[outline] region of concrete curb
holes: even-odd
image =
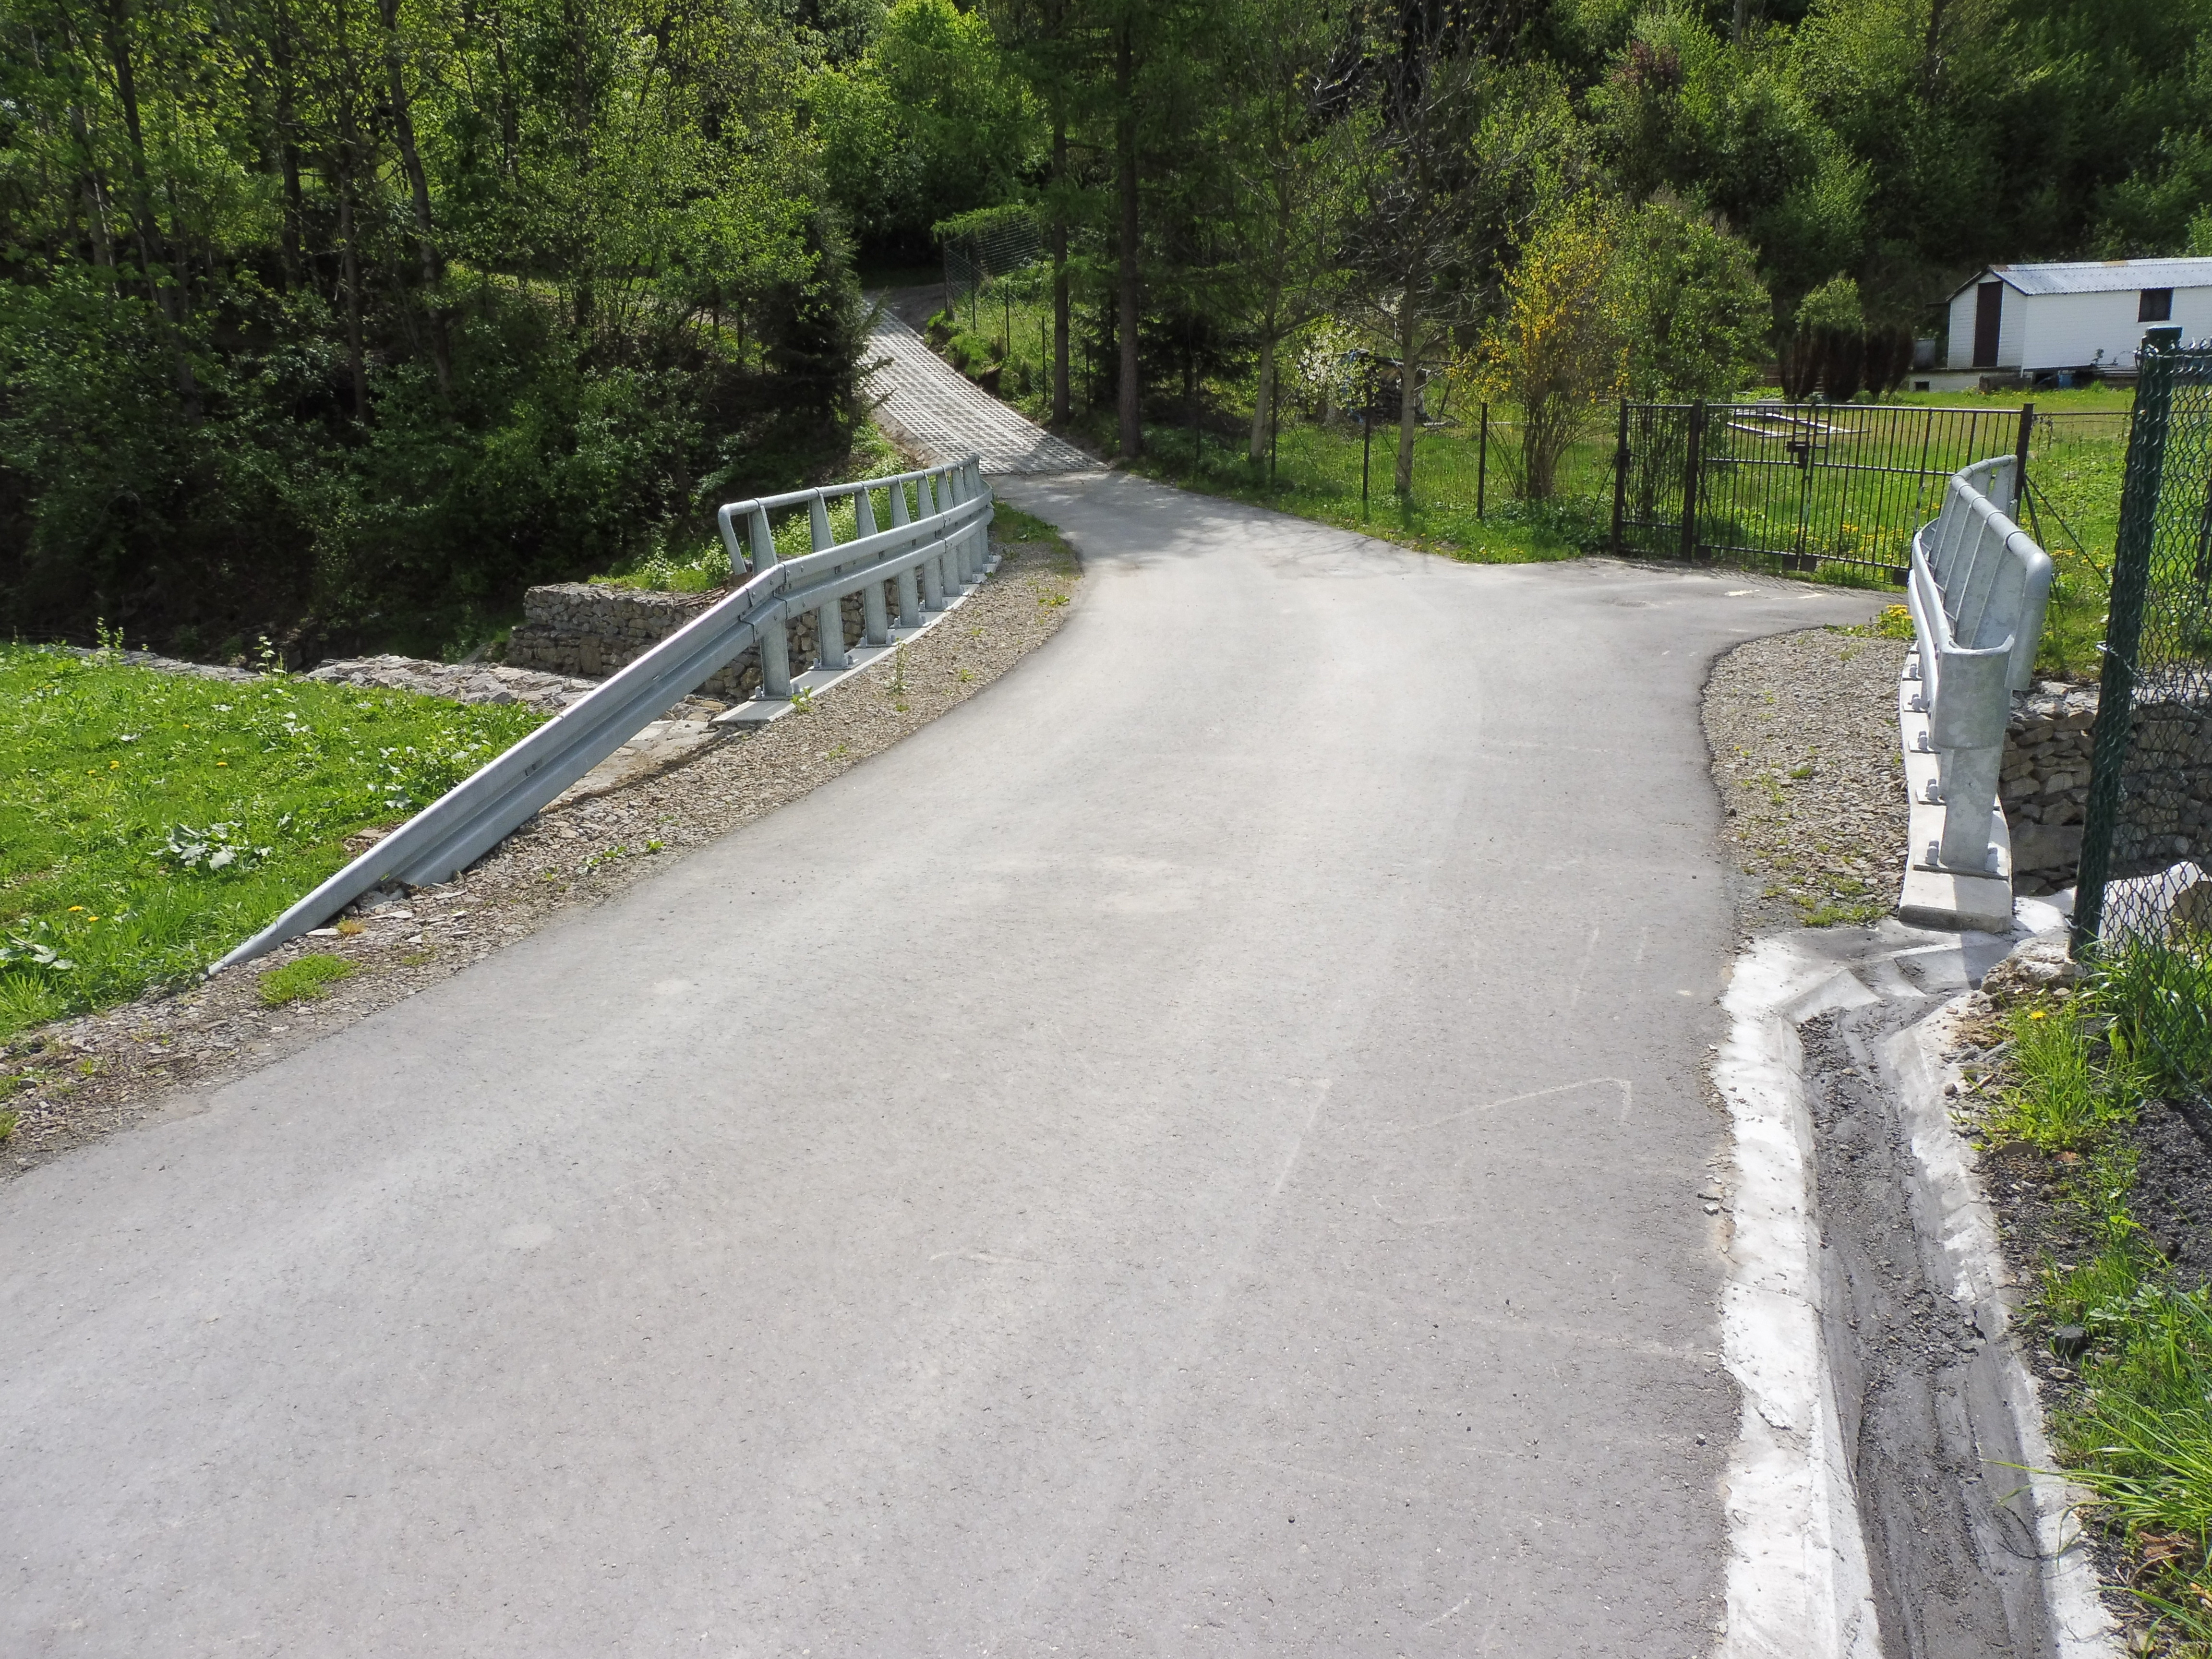
[[[1878,1627],[1855,1492],[1824,1343],[1810,1123],[1803,1097],[1797,1026],[1857,982],[1831,963],[1807,960],[1785,935],[1759,941],[1738,960],[1723,1006],[1734,1022],[1712,1073],[1733,1118],[1735,1140],[1729,1273],[1723,1300],[1723,1361],[1744,1396],[1738,1438],[1730,1459],[1725,1503],[1729,1531],[1726,1627],[1715,1659],[1880,1659]]]

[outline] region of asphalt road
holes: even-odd
[[[1868,614],[1872,596],[1611,562],[1473,568],[1118,477],[1009,487],[1006,495],[1070,529],[1092,567],[1078,615],[1040,654],[909,741],[624,894],[162,1122],[36,1170],[0,1197],[0,1651],[10,1656],[1268,1654],[1686,1659],[1706,1650],[1722,1605],[1723,1475],[1737,1401],[1717,1358],[1722,1239],[1696,1197],[1726,1139],[1699,1080],[1732,934],[1696,703],[1710,658],[1747,635]]]

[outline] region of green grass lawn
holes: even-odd
[[[468,706],[406,693],[328,685],[276,674],[242,683],[197,679],[40,647],[0,647],[0,1037],[66,1013],[109,1006],[201,969],[345,863],[348,835],[403,817],[444,792],[539,724],[544,716],[520,706]]]

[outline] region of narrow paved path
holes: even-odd
[[[880,312],[869,337],[869,356],[877,365],[866,382],[867,392],[877,399],[876,419],[932,462],[947,462],[978,453],[986,475],[1054,474],[1094,468],[1098,464],[1076,447],[1041,428],[951,368],[915,329],[886,307]]]
[[[407,1003],[138,1131],[27,1175],[0,1208],[0,1652],[14,1655],[1254,1654],[1685,1659],[1708,1650],[1721,1607],[1724,1463],[1738,1407],[1716,1352],[1723,1239],[1696,1197],[1725,1140],[1699,1081],[1731,933],[1696,700],[1711,656],[1746,635],[1867,613],[1871,599],[1750,579],[1603,563],[1474,568],[1120,476],[1010,484],[1010,495],[1070,530],[1092,566],[1078,613],[1051,647],[908,742],[592,912],[575,915]]]

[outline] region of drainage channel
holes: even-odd
[[[2118,1652],[2044,1432],[2033,1384],[2008,1331],[2014,1300],[1991,1216],[1943,1097],[1960,1000],[2015,942],[1996,936],[1934,934],[1891,923],[1770,935],[1740,956],[1726,1003],[1735,1022],[1713,1075],[1734,1118],[1736,1176],[1726,1357],[1747,1401],[1731,1470],[1729,1625],[1717,1659],[2104,1659]]]
[[[1973,1310],[1954,1298],[1948,1262],[1928,1260],[1941,1223],[1916,1201],[1923,1184],[1910,1136],[1878,1062],[1881,1045],[1932,1010],[1932,1003],[1889,1002],[1821,1016],[1800,1027],[1822,1241],[1823,1328],[1860,1515],[1883,1653],[1891,1659],[2019,1659],[2051,1651],[2036,1528],[2020,1466],[2025,1460],[1991,1372],[1999,1361]]]

